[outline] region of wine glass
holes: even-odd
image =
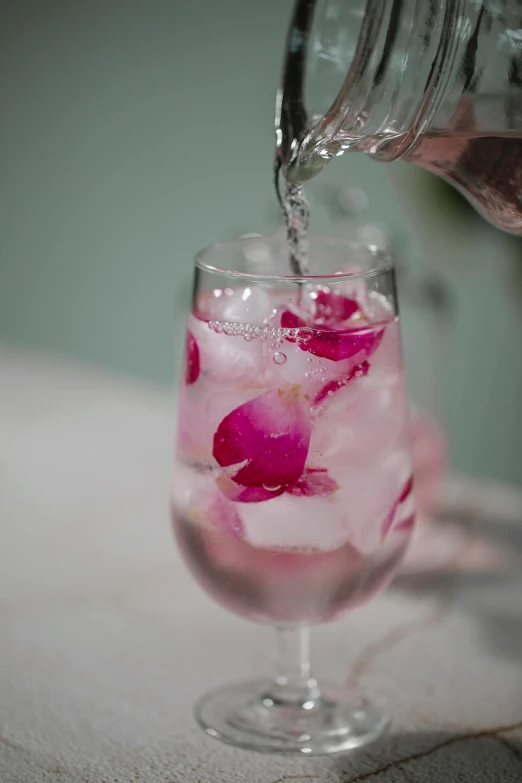
[[[309,663],[309,625],[336,619],[349,609],[363,604],[388,584],[403,556],[415,519],[400,331],[397,315],[394,270],[390,256],[373,247],[358,246],[339,238],[310,240],[308,275],[288,275],[288,249],[283,239],[249,238],[210,247],[197,254],[193,303],[188,319],[184,377],[180,389],[178,439],[172,498],[173,528],[180,550],[192,574],[207,593],[233,613],[276,627],[278,671],[274,680],[247,681],[223,687],[201,698],[195,708],[196,718],[208,734],[231,744],[260,751],[329,754],[354,748],[377,738],[390,722],[372,704],[355,702],[352,693],[315,681]]]

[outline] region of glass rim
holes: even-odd
[[[275,236],[257,235],[255,236],[242,237],[227,241],[213,243],[202,248],[195,255],[195,264],[198,269],[206,272],[223,275],[248,282],[264,282],[273,284],[277,282],[288,283],[308,282],[317,284],[321,281],[331,281],[356,280],[372,278],[395,270],[395,261],[391,251],[382,249],[371,243],[355,242],[343,237],[332,237],[317,235],[310,237],[310,244],[318,242],[325,245],[343,246],[352,251],[357,250],[367,251],[376,261],[375,266],[370,269],[356,272],[296,275],[291,274],[283,275],[239,271],[231,269],[226,269],[209,263],[204,258],[219,249],[231,248],[250,243],[279,241],[285,244],[285,239]]]

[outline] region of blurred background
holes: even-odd
[[[190,293],[193,254],[200,246],[249,232],[277,231],[281,224],[272,188],[273,126],[274,103],[291,0],[222,0],[214,5],[206,0],[89,0],[13,0],[3,7],[0,48],[0,163],[0,341],[45,351],[104,368],[125,377],[168,387],[177,373],[183,344],[183,323]],[[394,249],[400,264],[400,291],[410,390],[417,406],[428,409],[442,423],[449,439],[452,463],[459,471],[522,484],[522,241],[501,234],[478,218],[458,195],[433,177],[403,164],[379,165],[359,155],[349,155],[331,164],[309,189],[315,232],[345,232]]]

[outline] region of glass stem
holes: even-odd
[[[310,657],[310,629],[308,625],[276,626],[276,643],[274,657],[276,676],[270,692],[267,696],[275,705],[289,704],[310,709],[319,701],[319,690],[316,680],[311,676]]]

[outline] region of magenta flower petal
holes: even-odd
[[[325,358],[334,361],[342,361],[361,353],[367,358],[374,352],[382,340],[384,329],[376,330],[372,328],[342,330],[327,329],[323,326],[321,331],[315,331],[312,337],[306,342],[300,343],[301,348],[321,358]]]
[[[404,502],[408,498],[411,493],[413,489],[413,474],[405,484],[401,493],[398,499],[398,505]]]
[[[306,339],[297,341],[301,350],[311,353],[316,356],[334,361],[339,361],[347,359],[361,353],[367,358],[376,350],[380,343],[384,334],[385,328],[377,330],[371,327],[365,327],[357,329],[337,329],[325,323],[318,328],[307,327],[306,321],[291,311],[287,310],[281,314],[281,326],[286,329],[296,329],[307,328]],[[296,337],[287,335],[286,339],[290,342],[296,342]]]
[[[360,309],[357,301],[327,290],[319,290],[315,295],[316,312],[315,321],[318,323],[334,324],[348,320],[352,315]]]
[[[295,496],[304,496],[308,497],[315,496],[329,496],[339,489],[337,482],[330,477],[326,469],[314,468],[305,468],[302,476],[295,484],[287,489],[288,493]]]
[[[384,329],[377,330],[369,326],[359,326],[359,328],[347,328],[349,319],[361,309],[356,299],[347,297],[323,288],[312,292],[311,296],[315,305],[315,315],[307,313],[299,315],[291,310],[286,310],[281,313],[281,326],[285,329],[296,329],[307,328],[306,339],[299,340],[299,335],[287,335],[286,339],[291,342],[297,342],[301,350],[332,361],[341,361],[362,353],[365,360],[374,352],[380,343],[384,334]]]
[[[213,444],[213,456],[223,468],[245,463],[233,477],[235,482],[247,487],[267,487],[269,491],[277,491],[280,487],[295,484],[302,474],[308,452],[310,439],[310,409],[307,398],[299,384],[288,384],[259,396],[238,407],[222,420],[215,433]]]
[[[268,489],[265,487],[247,487],[239,485],[231,478],[224,473],[216,479],[216,484],[221,492],[230,500],[234,502],[251,503],[257,503],[272,499],[281,495],[285,491],[285,487],[282,486],[276,489]]]
[[[360,364],[353,367],[345,378],[341,378],[337,380],[333,380],[329,382],[322,387],[316,396],[314,402],[317,405],[321,403],[325,398],[332,396],[335,392],[344,387],[355,378],[365,376],[367,375],[370,367],[369,362],[365,361]]]
[[[381,531],[381,536],[383,540],[388,533],[393,524],[398,507],[408,499],[413,489],[413,476],[410,476],[406,482],[399,495],[382,524]]]
[[[188,385],[190,385],[196,382],[200,373],[200,359],[199,348],[195,338],[190,330],[187,330],[187,334],[185,356],[185,380]]]
[[[306,321],[302,318],[289,310],[284,310],[281,315],[281,327],[287,329],[293,329],[306,326]],[[289,337],[285,338],[291,342],[296,341],[292,338]]]

